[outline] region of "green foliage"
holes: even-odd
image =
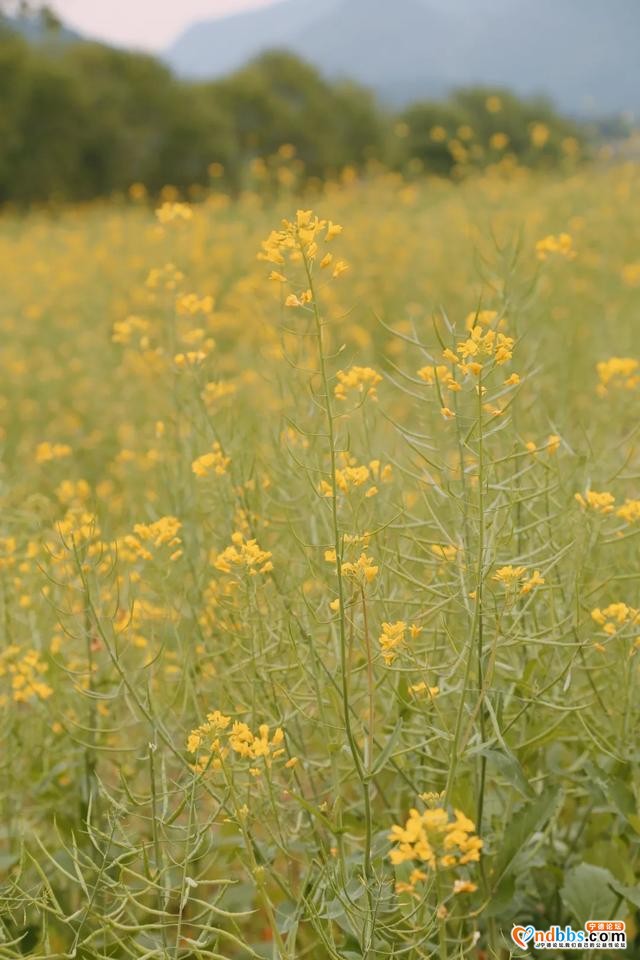
[[[548,101],[543,99],[523,100],[503,90],[486,88],[469,88],[456,91],[446,102],[414,104],[402,114],[401,121],[406,142],[405,158],[410,161],[417,159],[425,170],[443,175],[460,174],[470,167],[477,168],[503,161],[520,163],[532,168],[550,168],[574,159],[584,144],[584,131],[575,123],[559,115]]]
[[[500,112],[487,111],[487,98],[497,94],[483,90],[460,91],[445,103],[418,103],[397,119],[387,114],[368,91],[350,83],[332,83],[292,54],[277,51],[263,55],[224,80],[199,84],[182,82],[154,58],[90,43],[69,42],[58,26],[43,19],[41,42],[31,43],[0,23],[0,202],[80,201],[125,191],[134,183],[142,183],[155,195],[168,183],[183,191],[207,184],[212,163],[224,168],[221,187],[234,191],[248,189],[272,190],[277,185],[295,186],[313,179],[339,176],[344,168],[365,169],[371,160],[392,168],[422,170],[442,176],[456,175],[508,156],[531,166],[555,165],[567,154],[563,147],[571,137],[577,146],[581,133],[544,102],[524,102],[500,92]],[[288,159],[297,158],[285,177],[278,153],[283,144],[292,146]],[[531,134],[535,128],[546,131],[544,144],[534,145]],[[491,139],[497,134],[509,138],[497,147]]]

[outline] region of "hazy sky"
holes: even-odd
[[[107,40],[113,43],[154,50],[162,48],[175,38],[182,29],[196,20],[269,5],[276,0],[50,0],[50,5],[65,23],[95,38]]]

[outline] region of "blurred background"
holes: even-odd
[[[587,158],[638,152],[633,123],[640,109],[640,4],[635,0],[385,0],[71,0],[55,0],[48,6],[0,0],[0,203],[17,205],[88,200],[120,195],[139,200],[165,192],[193,197],[211,187],[229,192],[307,188],[327,178],[362,176],[383,166],[411,178],[426,175],[461,178],[478,169],[572,167]]]

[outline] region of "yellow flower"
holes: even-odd
[[[465,893],[474,893],[478,888],[476,884],[469,881],[458,879],[454,881],[453,890],[454,895]]]
[[[453,545],[432,545],[430,549],[435,556],[443,560],[450,562],[456,559],[458,551],[457,547]]]
[[[201,397],[207,408],[211,408],[217,404],[234,396],[237,392],[237,385],[230,381],[213,381],[206,384],[202,392]]]
[[[159,222],[163,225],[177,220],[188,221],[193,218],[193,210],[188,204],[179,202],[164,202],[161,207],[156,210],[156,216]]]
[[[379,571],[379,567],[375,565],[373,559],[362,552],[359,558],[355,563],[349,562],[343,562],[341,569],[343,575],[352,579],[359,580],[363,579],[367,583],[371,583],[375,578]]]
[[[525,595],[533,591],[538,586],[545,585],[545,580],[541,575],[539,570],[535,570],[529,579],[521,586],[521,593]]]
[[[192,464],[192,471],[197,477],[202,478],[209,476],[213,473],[218,476],[222,476],[226,474],[228,466],[231,462],[231,458],[224,455],[220,445],[216,440],[212,447],[212,451],[197,458]]]
[[[398,866],[406,862],[422,864],[433,871],[436,867],[448,869],[479,861],[483,842],[475,833],[475,824],[459,810],[455,810],[452,818],[440,805],[421,811],[412,808],[404,825],[394,825],[388,837],[394,845],[389,854],[392,865]]]
[[[624,265],[621,271],[621,275],[624,283],[628,286],[633,287],[640,286],[640,261],[638,261]]]
[[[445,364],[440,365],[427,365],[421,368],[417,372],[417,376],[424,381],[427,385],[431,386],[437,381],[443,386],[455,392],[460,391],[460,385]]]
[[[39,444],[36,449],[35,456],[35,460],[38,464],[64,458],[70,456],[72,452],[72,448],[68,444],[52,443],[46,441]]]
[[[612,357],[605,361],[600,361],[597,365],[597,370],[599,381],[597,391],[600,397],[606,396],[611,388],[615,388],[627,390],[636,390],[640,385],[640,361],[634,358],[624,357]]]
[[[335,280],[350,268],[347,262],[343,260],[339,260],[336,264],[333,271],[332,275]]]
[[[201,350],[196,351],[190,351],[178,353],[174,357],[174,363],[178,369],[185,369],[191,367],[195,367],[203,363],[207,356],[205,352]]]
[[[302,307],[309,303],[311,303],[313,299],[313,295],[310,289],[309,289],[297,296],[294,294],[290,294],[285,301],[285,306],[291,308]]]
[[[571,236],[567,233],[561,233],[557,235],[549,235],[538,241],[536,245],[536,254],[539,260],[543,261],[548,259],[552,255],[556,255],[569,260],[575,259],[577,254],[573,247],[573,241]]]
[[[370,367],[354,366],[347,371],[339,370],[336,375],[338,382],[334,391],[336,399],[346,400],[348,391],[356,391],[362,395],[377,399],[377,385],[383,381],[382,376]]]
[[[526,572],[526,567],[520,566],[506,565],[496,570],[495,574],[493,575],[492,579],[506,587],[512,586],[520,580],[522,579]]]
[[[590,509],[597,513],[608,514],[614,512],[615,502],[615,498],[610,492],[598,492],[590,490],[583,495],[579,493],[575,493],[575,499],[583,509]]]
[[[634,523],[640,521],[640,500],[634,499],[627,499],[624,504],[616,510],[616,516],[628,523]]]
[[[343,233],[343,228],[340,224],[335,224],[330,220],[327,225],[325,240],[328,242]]]
[[[636,608],[630,606],[623,602],[610,603],[605,609],[596,608],[591,611],[591,616],[594,622],[599,625],[607,636],[612,637],[625,627],[640,627],[640,611]],[[596,644],[597,649],[603,646]],[[640,645],[637,640],[636,645]]]
[[[428,686],[427,682],[422,681],[408,687],[408,692],[415,696],[420,696],[426,693],[432,699],[439,695],[440,690],[438,686]]]
[[[220,553],[212,553],[211,562],[214,567],[221,572],[227,574],[232,573],[234,568],[244,568],[251,576],[268,573],[273,570],[272,553],[261,549],[255,539],[246,540],[241,532],[235,532],[231,538],[232,544]]]
[[[536,122],[530,126],[530,139],[533,146],[538,149],[542,149],[548,141],[550,136],[550,131],[547,125],[540,122]]]
[[[504,149],[508,146],[510,139],[506,133],[500,132],[496,132],[491,135],[489,142],[491,148],[499,151]]]
[[[399,652],[399,648],[403,645],[404,641],[407,624],[403,621],[399,621],[392,623],[382,623],[382,632],[379,638],[379,642],[384,663],[388,666],[392,664]]]

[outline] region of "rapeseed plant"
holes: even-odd
[[[640,517],[637,436],[638,359],[634,335],[640,292],[635,279],[638,171],[632,163],[547,179],[509,167],[507,135],[495,130],[496,166],[460,184],[380,173],[359,181],[353,172],[320,187],[299,211],[284,179],[277,203],[250,191],[234,201],[217,193],[191,205],[169,190],[155,215],[139,202],[0,220],[0,254],[7,267],[2,309],[0,604],[0,723],[6,748],[0,760],[0,956],[359,960],[509,957],[512,924],[583,924],[581,890],[634,931],[640,829],[637,763],[639,617],[636,538]],[[455,137],[460,163],[473,147],[473,132],[460,128]],[[530,143],[541,150],[549,132],[534,124]],[[486,108],[499,119],[503,102],[493,95]],[[447,142],[448,131],[433,127],[431,139]]]

